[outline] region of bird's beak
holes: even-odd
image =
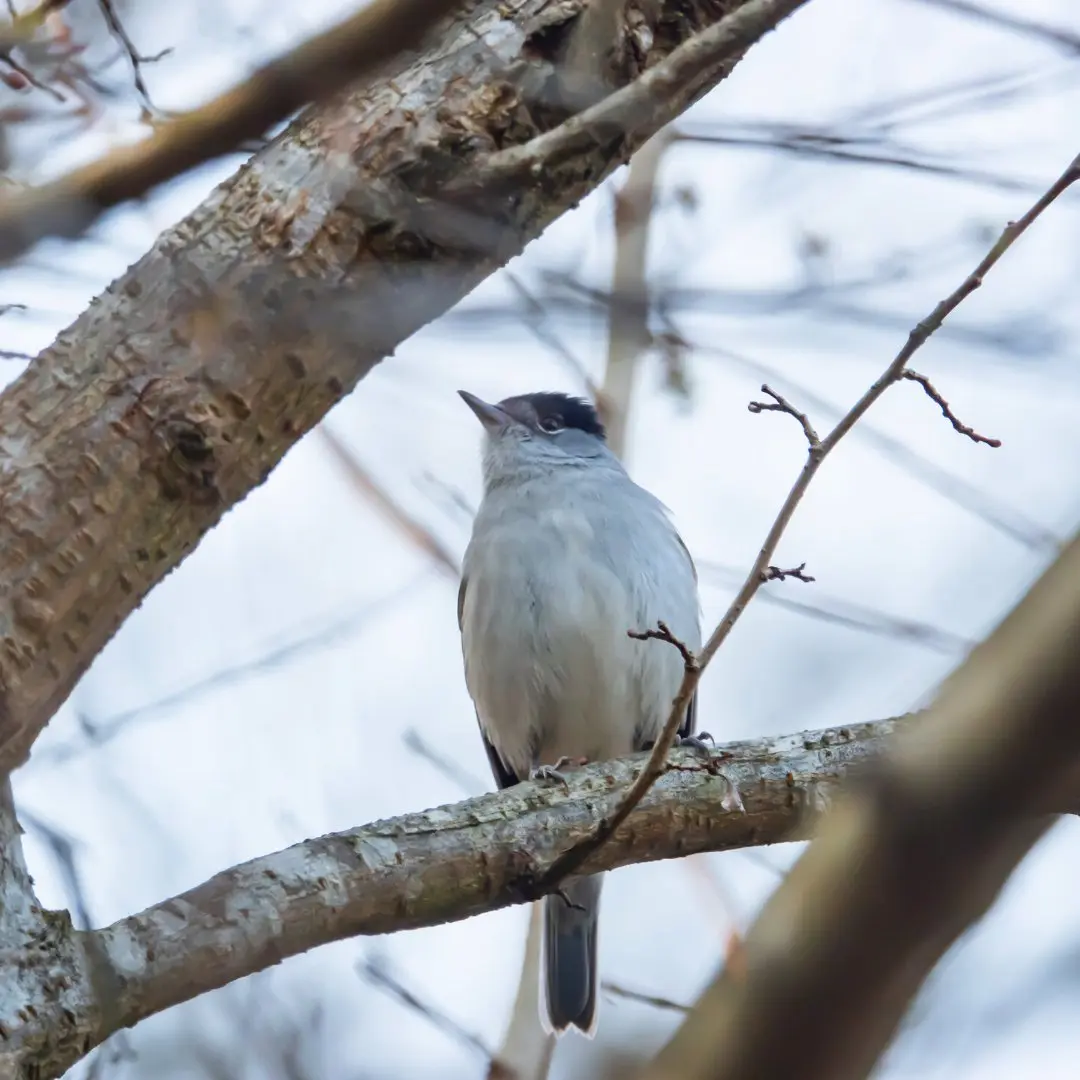
[[[488,403],[468,391],[458,390],[459,395],[475,414],[488,432],[494,434],[503,429],[513,422],[512,417],[500,406]]]

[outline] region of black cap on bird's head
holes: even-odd
[[[605,429],[594,406],[586,400],[558,392],[538,392],[506,398],[494,406],[466,391],[457,391],[477,416],[488,431],[493,434],[513,424],[519,424],[535,432],[553,436],[565,431],[580,431],[605,441]]]

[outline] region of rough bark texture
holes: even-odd
[[[0,962],[0,1080],[25,1076],[39,1068],[41,1075],[56,1076],[86,1052],[87,1033],[102,1026],[96,1003],[97,995],[88,991],[100,969],[92,966],[77,942],[68,913],[42,910],[36,900],[22,852],[21,831],[15,816],[9,781],[0,782],[0,946],[3,958]]]
[[[36,912],[21,863],[3,863],[0,881],[5,908],[28,924],[3,942],[22,942],[21,955],[42,958],[23,979],[11,980],[12,965],[5,965],[0,1023],[10,1036],[0,1039],[0,1076],[55,1077],[116,1030],[316,946],[355,935],[379,934],[451,921],[536,898],[535,884],[558,854],[590,834],[619,801],[646,757],[642,755],[586,768],[571,776],[568,787],[537,783],[307,841],[223,871],[197,887],[98,931],[73,931],[66,913]],[[613,838],[586,864],[589,870],[806,837],[837,783],[861,762],[878,755],[897,729],[912,725],[909,717],[719,747],[706,759],[694,750],[672,752],[671,766]],[[746,812],[726,811],[734,783]],[[9,880],[17,903],[7,904]]]
[[[468,180],[483,155],[520,144],[565,118],[550,92],[553,57],[581,8],[581,0],[478,0],[447,26],[436,46],[414,61],[402,60],[379,82],[305,115],[157,243],[41,355],[0,399],[0,773],[24,761],[35,738],[102,646],[153,585],[180,561],[228,508],[261,482],[286,451],[398,343],[449,307],[592,189],[641,142],[615,133],[494,195]],[[627,48],[617,81],[624,82],[741,3],[732,0],[672,0],[627,8]],[[733,61],[709,69],[684,95],[687,103],[724,77]],[[472,193],[441,202],[439,194],[451,180]]]

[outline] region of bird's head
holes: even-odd
[[[593,405],[582,399],[558,392],[537,392],[507,398],[496,404],[491,404],[466,391],[458,391],[461,397],[472,410],[485,429],[484,472],[489,485],[531,468],[571,466],[612,465],[617,461],[606,446],[604,427]]]

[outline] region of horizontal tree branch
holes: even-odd
[[[304,115],[187,218],[170,230],[0,395],[0,774],[24,762],[35,739],[100,649],[149,590],[186,556],[226,510],[262,482],[290,447],[401,341],[449,308],[593,189],[653,133],[651,111],[631,128],[550,164],[540,184],[530,177],[495,194],[480,185],[462,184],[473,193],[448,205],[442,194],[451,184],[481,175],[487,158],[559,126],[558,112],[541,98],[555,71],[544,51],[579,11],[575,0],[471,0],[465,12],[445,23],[437,42],[416,58],[399,57],[379,79]],[[669,0],[649,8],[647,64],[654,66],[721,16],[713,0]],[[734,58],[702,72],[680,100],[688,106],[732,69]]]
[[[69,1027],[89,1049],[117,1029],[320,945],[349,937],[437,925],[537,898],[536,884],[559,855],[590,834],[624,795],[647,754],[575,770],[566,786],[527,782],[506,791],[317,838],[223,871],[195,888],[97,931],[68,932],[57,948],[58,955],[83,955],[85,994],[69,994],[64,1002]],[[640,862],[807,838],[840,784],[878,757],[897,732],[917,727],[921,713],[903,717],[721,746],[706,757],[695,749],[672,751],[667,771],[614,836],[585,865],[591,873]],[[18,1024],[20,1045],[36,1045],[38,1020]],[[732,783],[738,788],[745,812],[727,810]],[[57,1023],[52,1015],[41,1017],[43,1026]],[[10,1041],[0,1051],[16,1052]]]
[[[230,868],[190,890],[98,931],[74,931],[64,912],[49,914],[57,934],[49,950],[54,964],[67,972],[67,995],[46,1009],[39,993],[31,1019],[19,1018],[20,996],[0,997],[0,1077],[4,1061],[37,1061],[43,1080],[58,1074],[118,1029],[322,944],[350,937],[437,925],[537,898],[536,885],[559,854],[588,836],[621,799],[646,758],[645,754],[575,770],[565,785],[527,782],[505,791],[316,838]],[[894,732],[917,720],[911,716],[717,747],[707,758],[696,750],[672,751],[667,771],[614,836],[586,865],[589,872],[692,854],[806,838],[836,785],[857,766],[879,754]],[[724,811],[733,783],[739,789],[746,813]],[[53,1047],[47,1058],[39,1057],[42,1045]]]

